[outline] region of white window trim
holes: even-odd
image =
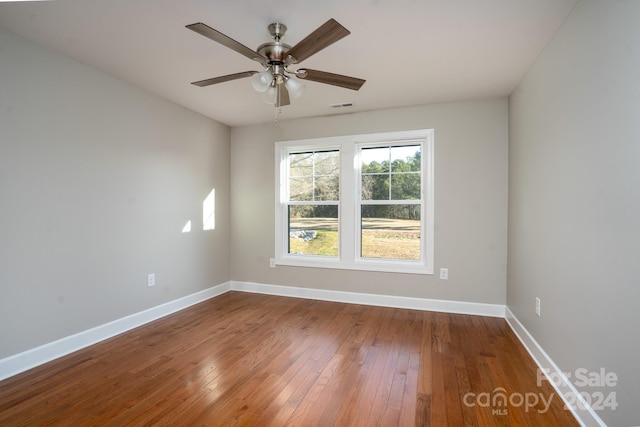
[[[287,141],[280,141],[275,144],[276,185],[275,208],[275,265],[405,273],[422,274],[434,274],[434,133],[433,129],[418,130]],[[356,174],[359,169],[357,151],[358,147],[386,143],[396,144],[413,143],[420,141],[423,145],[421,171],[423,178],[421,220],[422,236],[421,259],[417,261],[360,258],[357,246],[360,239],[354,238],[359,230],[360,206],[356,199],[360,176]],[[292,254],[288,254],[288,231],[287,216],[284,211],[288,182],[287,172],[285,167],[289,153],[303,149],[308,151],[339,148],[341,152],[340,194],[339,209],[339,256],[335,257]],[[350,184],[353,188],[344,188]],[[348,160],[353,158],[353,164]]]

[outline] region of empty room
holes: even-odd
[[[194,426],[640,426],[640,312],[634,305],[640,298],[640,2],[633,0],[405,0],[301,1],[2,0],[0,10],[0,426]]]

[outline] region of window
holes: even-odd
[[[366,146],[360,148],[359,212],[360,216],[360,257],[365,258],[395,259],[404,260],[421,260],[421,224],[420,217],[422,201],[421,182],[421,163],[422,145],[410,144],[412,145]]]
[[[433,130],[412,131],[283,142],[276,142],[276,264],[300,266],[432,274],[433,267]]]

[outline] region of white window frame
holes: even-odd
[[[275,147],[275,187],[275,265],[392,272],[422,274],[434,274],[434,129],[418,130],[358,135],[276,142]],[[419,260],[378,259],[360,257],[360,193],[360,175],[359,151],[361,147],[388,145],[422,145],[421,161],[422,190],[421,207],[421,256]],[[323,151],[336,148],[340,149],[340,194],[338,206],[339,224],[339,253],[338,257],[328,256],[293,254],[288,254],[288,215],[286,199],[288,190],[288,156],[292,153],[307,151]]]

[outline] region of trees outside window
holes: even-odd
[[[422,176],[421,158],[422,144],[380,146],[376,145],[360,147],[360,256],[364,258],[396,259],[403,260],[420,260],[422,248],[420,240],[421,236]]]

